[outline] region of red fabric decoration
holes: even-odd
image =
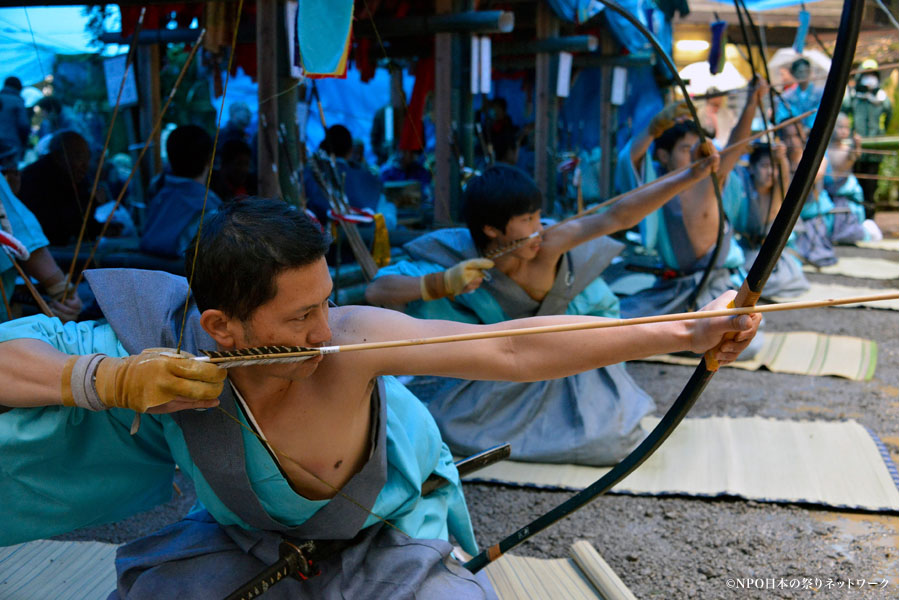
[[[435,62],[433,57],[420,59],[416,65],[414,86],[411,99],[407,107],[407,117],[404,122],[399,144],[400,150],[421,151],[424,147],[424,129],[423,118],[427,95],[435,88]]]
[[[365,83],[374,78],[376,70],[376,62],[371,60],[372,44],[372,39],[363,37],[357,41],[354,53],[354,60],[360,73],[360,80]]]

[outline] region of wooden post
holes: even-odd
[[[161,45],[154,45],[149,47],[150,51],[149,59],[151,72],[150,77],[151,123],[155,123],[159,116],[161,109],[161,99],[160,80],[159,76],[160,70],[160,59]],[[160,173],[163,169],[161,154],[161,128],[155,132],[152,148],[152,152],[151,171],[153,175]]]
[[[613,123],[616,116],[614,108],[611,103],[612,66],[607,64],[600,67],[600,99],[599,140],[601,152],[601,157],[599,178],[600,186],[600,195],[603,200],[612,196],[612,179],[613,167],[616,157],[612,155],[616,147],[613,138],[615,130]],[[601,43],[602,53],[606,55],[612,55],[615,49],[615,44],[609,36],[603,36]]]
[[[453,135],[452,116],[452,34],[439,32],[435,37],[435,83],[434,106],[436,138],[434,185],[434,219],[436,224],[449,224],[453,221],[451,207],[455,206],[458,189],[459,165],[451,147],[451,140]],[[435,0],[435,9],[438,14],[451,12],[452,8],[452,0]]]
[[[277,60],[278,88],[282,91],[277,98],[278,129],[277,133],[278,143],[277,148],[279,184],[283,199],[294,206],[300,206],[300,176],[299,172],[300,161],[297,134],[298,81],[291,76],[291,72],[287,45],[285,4],[278,4],[277,13]]]
[[[150,135],[153,125],[152,75],[152,70],[149,47],[139,47],[137,51],[137,67],[136,72],[139,95],[138,130],[139,143],[142,145]],[[153,154],[146,154],[140,165],[141,181],[145,186],[154,172],[151,163]]]
[[[535,58],[536,77],[535,88],[535,181],[544,198],[544,212],[551,213],[554,207],[556,190],[556,161],[558,104],[556,94],[556,72],[559,58],[555,55],[540,53]],[[537,4],[536,32],[538,40],[558,36],[559,30],[559,23],[552,10],[546,3],[541,2]]]
[[[458,99],[458,117],[461,151],[465,165],[471,167],[475,166],[474,154],[476,137],[474,123],[473,91],[471,84],[471,73],[473,57],[471,55],[471,45],[469,36],[456,34],[454,38],[454,86]]]
[[[278,124],[278,102],[274,101],[277,90],[278,75],[277,70],[277,48],[278,0],[257,0],[256,30],[257,48],[257,73],[259,110],[258,111],[259,126],[258,131],[258,173],[259,195],[263,197],[280,197],[277,150],[278,146],[277,130]]]
[[[392,119],[393,126],[391,151],[393,152],[399,142],[406,120],[407,104],[408,100],[403,89],[403,72],[402,67],[394,65],[389,66],[390,80],[390,102],[393,116]]]

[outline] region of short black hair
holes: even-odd
[[[8,76],[4,81],[4,87],[7,87],[20,91],[24,88],[21,81],[18,77],[12,76]]]
[[[811,64],[809,60],[801,57],[795,60],[791,65],[790,70],[793,74],[800,66],[804,65],[808,68],[810,68]]]
[[[328,153],[340,158],[345,158],[352,152],[353,140],[351,133],[345,126],[337,124],[328,128],[326,135],[320,146],[324,150]]]
[[[252,151],[249,145],[242,140],[236,139],[226,141],[222,146],[221,153],[221,158],[222,164],[226,164],[240,156],[252,157]]]
[[[169,135],[166,144],[166,149],[170,166],[174,175],[187,178],[194,178],[202,174],[204,169],[208,164],[213,148],[213,140],[203,127],[195,125],[182,125],[173,130]]]
[[[659,150],[664,150],[670,153],[675,145],[683,138],[690,133],[699,135],[699,129],[694,121],[681,121],[663,132],[654,142],[654,151]]]
[[[185,271],[190,278],[193,271],[191,288],[199,310],[218,309],[230,317],[243,321],[249,320],[257,308],[274,298],[277,292],[275,280],[280,273],[288,269],[309,265],[323,257],[330,244],[330,240],[305,213],[278,199],[251,198],[240,202],[226,204],[214,214],[206,218],[201,230],[196,265],[193,264],[194,246],[197,242],[196,236],[185,255]]]
[[[65,129],[54,133],[50,139],[48,146],[48,152],[53,155],[60,155],[74,152],[80,149],[89,149],[89,145],[86,139],[79,133],[71,129]]]
[[[50,112],[58,114],[62,112],[63,105],[57,98],[50,96],[46,96],[37,101],[35,105],[45,112]]]
[[[752,166],[758,163],[762,158],[771,157],[771,149],[769,143],[757,143],[752,145],[751,151],[749,155],[748,162]]]
[[[536,211],[542,208],[542,196],[533,179],[522,170],[514,166],[497,164],[486,169],[481,175],[474,177],[467,183],[463,193],[463,216],[478,251],[484,251],[490,239],[483,233],[483,226],[490,225],[504,232],[510,219],[516,216]]]

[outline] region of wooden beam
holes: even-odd
[[[354,35],[372,37],[376,30],[382,38],[429,35],[440,33],[470,33],[474,34],[501,33],[509,33],[514,29],[515,17],[512,12],[497,10],[495,11],[466,11],[451,13],[440,13],[433,15],[422,15],[400,18],[376,20],[374,29],[370,20],[359,21],[354,28]]]
[[[599,42],[598,38],[592,35],[578,35],[576,36],[563,36],[525,42],[516,42],[496,45],[492,47],[492,56],[506,56],[527,54],[568,52],[572,53],[585,52],[593,52],[598,48]]]
[[[614,66],[633,67],[652,66],[656,64],[656,54],[642,52],[628,55],[608,55],[597,53],[586,53],[578,54],[573,57],[573,67],[593,67]],[[521,56],[514,56],[510,57],[497,57],[492,64],[493,68],[499,70],[516,70],[531,69],[536,66],[533,58]]]
[[[258,120],[258,192],[261,197],[279,197],[281,193],[278,175],[277,139],[278,116],[278,103],[272,100],[277,95],[277,60],[273,60],[277,47],[278,0],[257,0],[256,30],[257,46]]]

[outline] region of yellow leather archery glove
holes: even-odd
[[[484,271],[493,267],[495,262],[484,258],[476,258],[463,261],[444,271],[429,274],[420,278],[420,289],[423,300],[428,301],[461,294],[470,283],[476,279],[484,277]]]
[[[149,349],[140,354],[119,358],[101,355],[73,356],[67,362],[63,371],[62,392],[64,405],[79,406],[93,410],[116,407],[130,409],[142,413],[153,407],[168,403],[177,398],[185,398],[191,400],[210,400],[218,397],[223,388],[226,371],[208,363],[189,360],[192,355],[183,351],[180,356],[175,355],[174,350],[162,349]]]
[[[653,119],[648,126],[648,134],[655,139],[668,129],[676,124],[679,119],[691,116],[690,110],[684,100],[666,105]]]

